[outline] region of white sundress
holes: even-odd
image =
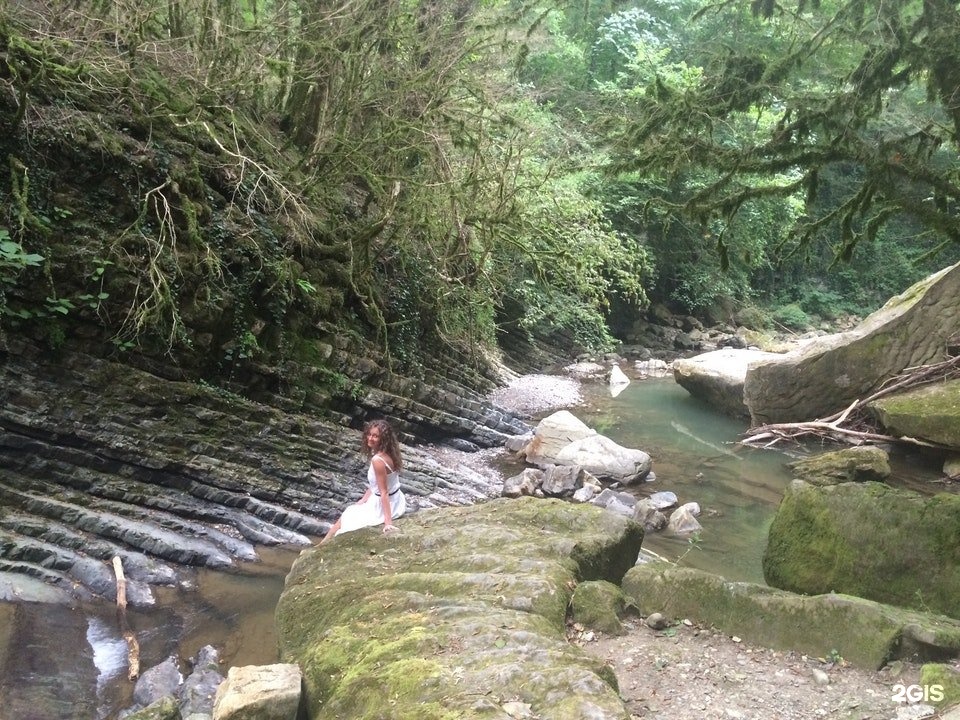
[[[367,474],[368,486],[371,492],[370,498],[360,504],[354,504],[347,507],[342,514],[338,534],[355,530],[365,527],[383,524],[384,520],[383,509],[373,465],[372,457]],[[400,488],[399,471],[394,470],[386,457],[378,454],[373,457],[378,458],[385,464],[388,474],[386,479],[392,518],[400,517],[406,511],[406,503],[404,495]]]

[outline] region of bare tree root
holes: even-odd
[[[310,239],[311,214],[305,203],[301,201],[298,191],[288,187],[272,169],[242,152],[235,126],[233,129],[232,148],[227,146],[221,141],[208,122],[201,121],[199,123],[224,155],[232,159],[238,174],[235,178],[235,193],[241,192],[241,188],[246,187],[245,211],[247,215],[252,215],[257,210],[282,212],[288,219],[293,227],[299,229],[299,237],[303,240]],[[279,207],[274,208],[274,196]]]
[[[116,336],[117,339],[138,337],[145,328],[158,325],[166,315],[167,333],[166,342],[168,350],[172,348],[182,327],[171,284],[171,268],[164,267],[164,263],[171,263],[174,275],[180,272],[176,249],[177,235],[171,205],[164,192],[173,182],[168,178],[164,183],[149,190],[143,197],[140,216],[121,236],[121,240],[134,232],[139,235],[147,250],[145,257],[135,258],[120,248],[120,242],[115,243],[115,252],[125,254],[130,264],[141,264],[144,273],[137,280],[132,303]],[[157,224],[156,238],[144,232],[141,225],[150,213]]]
[[[865,398],[856,400],[845,409],[827,417],[805,422],[767,424],[749,428],[740,443],[768,448],[782,441],[794,441],[810,438],[819,438],[850,444],[902,443],[935,448],[944,447],[937,444],[909,437],[887,435],[876,432],[864,409],[869,403],[889,395],[936,382],[943,382],[960,377],[960,355],[934,364],[907,368],[899,374],[884,381],[879,390]]]

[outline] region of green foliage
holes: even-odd
[[[771,328],[772,324],[772,318],[770,312],[755,305],[749,304],[740,308],[737,314],[737,323],[752,330],[767,330]]]
[[[691,534],[687,539],[687,548],[671,563],[675,567],[679,567],[687,555],[695,551],[702,550],[703,546],[703,539],[701,534],[699,531]]]
[[[569,10],[531,50],[528,65],[562,51],[571,58],[578,43],[588,57],[594,88],[579,94],[575,109],[558,103],[556,110],[592,144],[610,147],[607,178],[594,189],[613,230],[645,243],[654,281],[649,296],[694,313],[723,297],[778,305],[797,302],[806,312],[827,318],[849,312],[863,314],[923,276],[960,257],[944,244],[954,233],[958,208],[956,133],[935,117],[953,112],[942,91],[952,74],[941,61],[956,52],[938,39],[932,55],[915,54],[910,46],[883,35],[883,24],[862,22],[853,2],[840,2],[768,21],[744,3],[705,5],[657,2]],[[956,10],[911,4],[875,9],[897,29],[930,27],[935,13],[950,27],[958,26]],[[938,66],[937,91],[924,98],[921,83],[930,64]],[[810,42],[809,24],[819,23],[818,41]],[[552,91],[546,76],[536,90]],[[573,18],[589,19],[590,27],[578,26]]]
[[[659,56],[662,60],[670,50],[670,46],[677,42],[670,24],[639,7],[633,7],[609,15],[600,25],[590,53],[590,72],[595,82],[630,83],[628,76],[633,75],[646,64],[644,60],[651,56]]]
[[[0,194],[6,213],[0,244],[0,311],[17,322],[96,319],[119,349],[207,354],[226,371],[285,358],[291,333],[348,326],[376,339],[390,361],[415,372],[430,353],[495,345],[499,321],[536,336],[597,348],[609,347],[608,313],[641,311],[651,298],[692,313],[726,300],[768,308],[776,322],[798,329],[813,319],[867,311],[953,255],[929,256],[958,235],[957,114],[949,99],[959,64],[947,30],[958,27],[953,5],[837,2],[767,20],[744,3],[701,4],[686,0],[573,4],[356,0],[320,3],[84,2],[64,5],[55,22],[9,4],[0,8],[0,65],[15,117],[3,119],[9,172]],[[88,155],[103,155],[103,193],[89,205],[65,199],[52,148],[69,147],[77,169]],[[27,305],[18,303],[36,264],[46,273]]]
[[[928,228],[948,238],[960,239],[960,221],[949,206],[960,199],[960,187],[956,185],[957,154],[944,148],[956,144],[956,132],[934,118],[955,111],[950,103],[914,105],[909,114],[899,97],[929,79],[941,94],[952,73],[929,73],[957,51],[938,40],[920,54],[903,38],[925,34],[943,22],[957,28],[957,8],[909,3],[893,6],[869,3],[883,23],[860,23],[862,3],[837,3],[836,14],[786,15],[774,23],[753,26],[741,45],[704,58],[704,82],[683,92],[647,97],[633,106],[629,119],[624,120],[615,166],[645,171],[686,172],[692,166],[711,169],[717,178],[687,204],[690,211],[731,221],[750,200],[762,197],[790,197],[803,187],[811,198],[820,188],[821,172],[835,163],[849,163],[860,171],[860,178],[834,210],[825,213],[799,216],[789,227],[791,242],[803,247],[830,225],[839,231],[834,258],[849,260],[858,244],[874,240],[880,228],[897,214],[911,214]],[[721,6],[713,17],[731,27],[745,22],[736,6]],[[794,167],[800,172],[792,183],[772,184],[768,180]],[[745,121],[766,114],[776,119],[758,126]],[[810,22],[818,23],[817,42],[808,42]],[[923,195],[943,196],[942,203],[923,204]],[[856,44],[849,43],[849,32],[858,32]],[[886,27],[898,28],[891,37],[886,34]]]
[[[791,330],[805,330],[809,328],[810,324],[810,318],[798,304],[791,303],[775,309],[772,317],[775,322]]]
[[[612,342],[605,318],[612,297],[617,297],[629,306],[640,309],[645,306],[647,299],[644,285],[649,276],[649,260],[646,248],[627,237],[613,231],[600,202],[591,196],[600,178],[591,172],[573,173],[551,177],[545,161],[530,164],[528,174],[543,178],[530,193],[522,195],[524,212],[515,242],[503,246],[493,256],[501,293],[524,312],[517,323],[524,330],[545,337],[566,332],[580,348],[608,349]]]
[[[9,231],[5,228],[0,228],[0,277],[6,282],[12,282],[22,269],[31,266],[39,266],[44,258],[38,254],[26,253],[18,242],[11,241]]]
[[[547,30],[548,35],[535,43],[532,49],[528,47],[518,71],[519,78],[528,84],[537,95],[568,106],[574,106],[579,98],[583,98],[589,83],[588,66],[585,50],[581,45],[566,36],[560,27],[562,13],[551,13],[548,19]]]
[[[25,318],[30,316],[29,311],[21,308],[16,310],[9,307],[7,299],[7,294],[16,284],[21,275],[26,268],[40,266],[45,258],[37,254],[25,252],[21,245],[11,239],[9,231],[5,228],[0,227],[0,316],[9,315]]]

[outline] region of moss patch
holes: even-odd
[[[960,380],[951,380],[940,383],[935,383],[886,397],[870,403],[868,410],[888,433],[898,436],[914,437],[949,447],[960,448]]]
[[[180,711],[177,702],[173,697],[168,696],[160,699],[148,706],[132,714],[127,716],[128,720],[180,720]]]
[[[841,482],[883,481],[891,474],[887,453],[874,446],[859,446],[820,454],[788,465],[798,478],[815,485],[835,484]]]
[[[470,507],[420,512],[401,520],[402,534],[384,537],[376,528],[351,532],[301,555],[291,570],[276,613],[283,658],[302,665],[310,717],[375,718],[470,718],[502,713],[501,703],[517,700],[529,704],[536,716],[558,718],[627,718],[608,669],[564,641],[566,611],[577,583],[597,579],[617,583],[637,558],[643,533],[638,524],[595,507],[523,497],[517,500],[501,499]]]
[[[855,665],[877,669],[891,659],[902,657],[940,658],[960,654],[960,622],[941,616],[915,612],[846,595],[828,594],[809,597],[756,584],[731,582],[702,571],[675,567],[665,563],[652,563],[631,568],[624,579],[623,589],[644,615],[657,611],[669,617],[690,617],[767,647],[802,651],[815,656],[825,656],[833,650]]]
[[[941,699],[929,698],[932,704],[947,707],[960,704],[960,673],[953,666],[940,663],[928,663],[923,666],[921,670],[920,685],[932,689],[934,685],[940,688]]]
[[[763,562],[765,579],[770,585],[792,591],[813,594],[840,592],[911,608],[960,617],[960,495],[942,494],[930,497],[876,483],[849,483],[819,488],[798,481],[790,484],[772,523]]]
[[[592,581],[579,584],[573,595],[571,605],[572,620],[588,628],[612,635],[621,635],[624,631],[620,619],[627,605],[626,597],[620,587],[605,581]]]

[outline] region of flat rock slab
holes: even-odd
[[[535,498],[499,499],[475,506],[424,511],[402,519],[400,533],[384,536],[377,527],[345,534],[320,547],[303,552],[290,571],[276,612],[282,660],[301,665],[309,718],[321,718],[461,718],[549,717],[557,720],[589,718],[626,720],[630,716],[619,697],[613,672],[565,640],[566,609],[579,580],[607,580],[616,584],[636,561],[643,535],[640,524],[596,507]]]
[[[736,417],[749,417],[749,412],[743,396],[745,379],[751,363],[778,358],[779,354],[759,350],[726,348],[708,352],[689,358],[675,360],[673,364],[674,380],[692,395],[703,400],[725,414]]]

